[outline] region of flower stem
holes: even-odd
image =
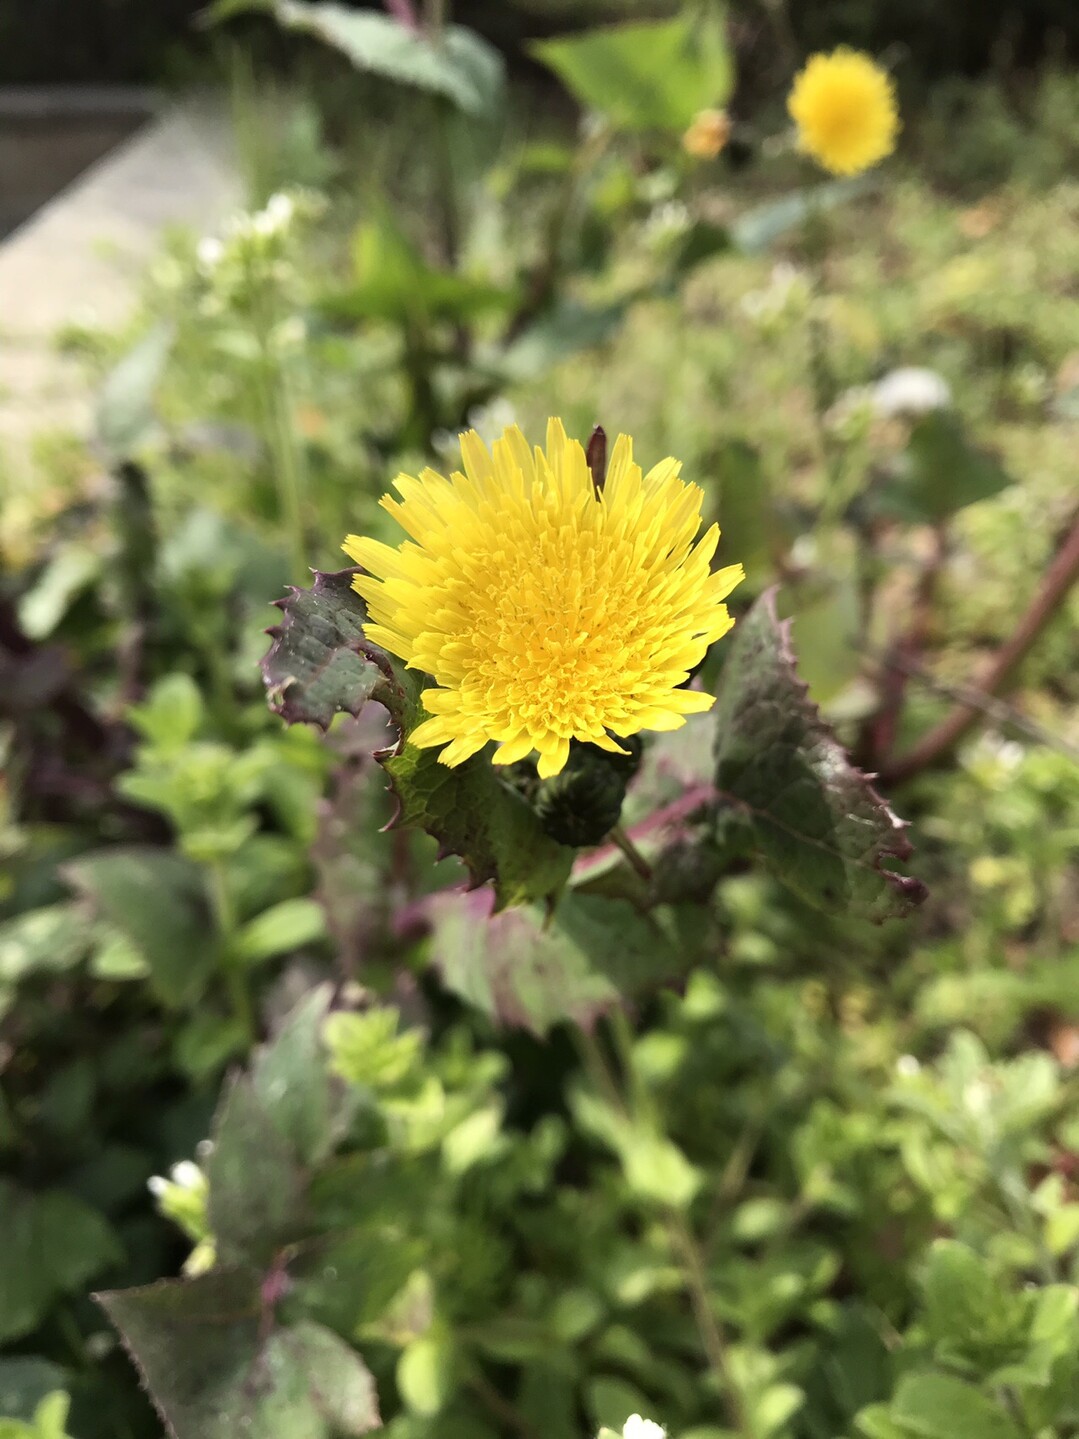
[[[1071,588],[1079,578],[1079,514],[1078,510],[1071,519],[1069,531],[1044,576],[1041,586],[1012,633],[977,680],[976,686],[983,694],[993,695],[1005,682],[1029,651],[1046,626],[1063,604]],[[880,779],[889,785],[903,782],[941,761],[978,722],[981,708],[961,702],[905,754],[883,767]]]
[[[228,886],[228,879],[223,862],[217,859],[209,867],[210,880],[219,930],[222,938],[224,955],[223,976],[233,1015],[241,1027],[248,1049],[254,1044],[257,1036],[256,1018],[245,971],[231,954],[231,941],[236,929],[236,917]]]
[[[691,1303],[699,1335],[711,1368],[724,1389],[731,1428],[748,1439],[752,1439],[753,1432],[744,1409],[740,1392],[732,1372],[729,1351],[725,1336],[711,1306],[703,1261],[699,1247],[683,1217],[677,1211],[669,1210],[667,1217],[667,1226],[673,1245],[681,1254]]]
[[[625,829],[620,824],[613,827],[608,836],[610,842],[620,850],[632,868],[646,883],[650,883],[653,877],[652,867],[640,852]]]

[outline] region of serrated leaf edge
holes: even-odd
[[[928,888],[920,878],[902,874],[885,866],[882,861],[889,857],[904,862],[914,853],[913,846],[905,834],[910,822],[901,819],[871,782],[878,776],[863,771],[854,764],[848,752],[822,716],[819,705],[810,697],[808,684],[798,674],[797,657],[792,638],[793,617],[779,620],[776,604],[778,586],[771,586],[762,593],[756,604],[763,606],[779,637],[781,660],[788,668],[793,685],[798,692],[810,718],[844,756],[849,769],[863,784],[869,796],[892,827],[894,837],[890,843],[882,841],[873,847],[873,861],[843,857],[844,861],[879,876],[891,887],[899,901],[913,909],[921,905],[928,896]],[[760,811],[737,796],[726,791],[717,790],[722,799],[750,815],[761,813],[767,820],[801,842],[806,842],[828,853],[833,853],[821,841],[783,824],[769,813]],[[894,915],[883,915],[872,919],[878,925]]]

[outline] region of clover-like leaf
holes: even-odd
[[[433,896],[426,909],[432,925],[432,958],[449,988],[500,1023],[542,1035],[564,1019],[587,1025],[630,996],[650,990],[684,972],[691,950],[658,917],[644,915],[624,900],[568,893],[551,916],[535,905],[493,915],[490,893],[453,891]]]
[[[362,1435],[380,1424],[375,1386],[361,1357],[330,1330],[308,1320],[286,1327],[276,1327],[267,1289],[257,1273],[244,1269],[219,1269],[189,1281],[164,1281],[150,1286],[96,1296],[121,1335],[173,1439],[232,1439],[239,1433],[254,1439],[327,1439],[340,1435]]]
[[[326,729],[336,712],[358,715],[372,699],[385,707],[400,736],[396,749],[377,756],[390,776],[400,809],[396,822],[423,828],[439,842],[441,856],[456,855],[467,865],[474,886],[493,881],[498,906],[547,898],[560,890],[568,874],[574,851],[548,837],[525,800],[501,782],[485,757],[479,755],[453,769],[439,763],[436,751],[411,746],[407,735],[424,718],[417,680],[365,637],[366,607],[351,585],[355,568],[332,574],[317,573],[311,590],[294,589],[279,605],[284,615],[262,667],[272,708],[289,722],[309,722]]]
[[[721,797],[748,820],[756,849],[781,881],[818,909],[881,921],[906,914],[927,896],[923,882],[889,868],[886,860],[906,861],[912,851],[902,822],[856,768],[809,698],[797,671],[787,623],[778,621],[774,591],[767,591],[737,627],[723,671],[716,708],[716,785]]]

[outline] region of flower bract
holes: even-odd
[[[788,99],[788,109],[798,129],[799,147],[832,173],[848,176],[865,171],[893,152],[900,124],[894,83],[889,74],[866,54],[842,47],[830,54],[814,54],[796,78]]]
[[[627,436],[618,436],[602,488],[597,487],[582,447],[552,418],[545,448],[530,447],[518,427],[508,428],[489,450],[474,431],[461,436],[462,470],[445,477],[430,469],[394,481],[400,499],[386,495],[381,502],[409,537],[395,548],[373,539],[349,535],[343,548],[366,572],[353,581],[369,608],[368,638],[435,680],[421,697],[428,716],[408,737],[419,747],[441,746],[440,761],[453,767],[495,740],[494,763],[509,764],[535,753],[541,777],[562,771],[574,740],[619,752],[618,739],[645,730],[671,730],[713,705],[712,697],[685,684],[707,650],[733,624],[723,600],[743,576],[741,565],[711,571],[720,530],[714,525],[700,536],[703,491],[681,479],[679,462],[668,458],[643,475]]]

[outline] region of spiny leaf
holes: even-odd
[[[122,1337],[173,1439],[234,1439],[238,1433],[256,1439],[330,1439],[330,1435],[362,1435],[380,1423],[373,1381],[360,1356],[330,1331],[310,1321],[276,1329],[256,1272],[243,1269],[219,1269],[190,1281],[166,1281],[145,1287],[96,1296]]]
[[[287,599],[277,602],[285,614],[262,666],[272,708],[289,722],[311,722],[325,729],[338,711],[358,715],[369,700],[385,706],[400,736],[397,749],[378,756],[391,778],[400,809],[396,822],[423,828],[439,842],[441,855],[458,855],[468,867],[474,886],[493,881],[499,907],[557,894],[568,875],[574,851],[550,839],[525,801],[500,781],[486,758],[478,756],[453,769],[439,763],[437,752],[408,744],[408,735],[424,716],[416,679],[365,638],[366,607],[351,586],[355,568],[332,574],[317,574],[311,590],[294,589]]]
[[[274,602],[284,613],[282,623],[268,630],[274,641],[261,665],[271,708],[289,723],[308,722],[326,730],[338,711],[358,715],[371,698],[383,704],[397,718],[405,698],[388,655],[365,639],[363,628],[367,618],[364,603],[352,588],[352,579],[360,570],[351,568],[336,572],[316,572],[311,590],[290,586],[290,597]]]
[[[406,743],[398,754],[383,760],[400,805],[399,823],[423,828],[440,842],[440,857],[457,854],[469,868],[472,888],[493,881],[497,908],[546,898],[559,892],[570,872],[574,851],[546,836],[528,803],[501,782],[484,756],[475,756],[453,770],[439,763],[436,752]]]
[[[564,1019],[587,1025],[626,998],[666,982],[684,970],[689,950],[655,919],[642,915],[625,901],[567,893],[552,916],[534,906],[492,915],[491,894],[454,891],[433,896],[427,911],[432,924],[432,957],[448,987],[497,1021],[542,1035]]]
[[[750,823],[756,848],[777,877],[809,903],[830,912],[855,914],[878,922],[905,914],[927,897],[924,883],[886,868],[886,859],[906,860],[913,852],[901,822],[856,767],[821,718],[797,673],[787,622],[778,621],[773,590],[766,592],[738,626],[723,671],[716,709],[716,785],[721,797],[740,811]]]

